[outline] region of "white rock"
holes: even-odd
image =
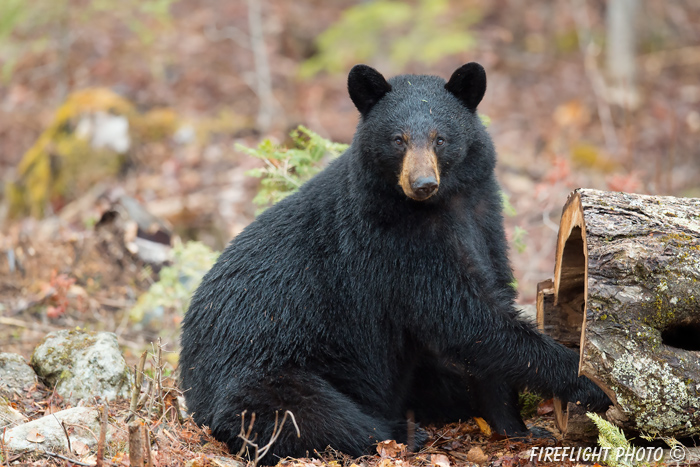
[[[76,130],[76,135],[83,139],[89,140],[92,147],[98,149],[107,148],[120,154],[124,154],[129,150],[131,143],[129,132],[129,123],[126,117],[119,115],[114,115],[101,111],[94,112],[96,113],[83,115],[79,121]]]
[[[62,450],[67,451],[68,447],[66,436],[61,424],[62,421],[69,429],[71,443],[78,441],[92,447],[96,445],[97,441],[92,433],[99,437],[100,429],[100,409],[88,407],[76,407],[51,414],[5,431],[4,440],[5,446],[11,451],[38,450]],[[108,438],[110,433],[108,429]]]

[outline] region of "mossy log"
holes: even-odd
[[[660,436],[684,437],[700,434],[700,199],[662,197],[579,189],[571,194],[564,208],[557,243],[554,284],[542,283],[538,291],[538,321],[541,329],[571,346],[571,335],[579,336],[580,361],[579,372],[596,382],[609,396],[615,405],[607,412],[607,418],[622,427],[637,432]],[[558,425],[566,431],[568,418],[572,411],[582,417],[570,402],[569,409],[557,410]]]

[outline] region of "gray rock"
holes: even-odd
[[[78,446],[78,442],[93,448],[97,443],[95,437],[100,435],[100,409],[88,407],[76,407],[48,415],[5,431],[4,443],[7,448],[12,451],[38,450],[45,451],[67,450],[68,446],[65,433],[60,422],[64,422],[67,428],[73,428],[69,430],[72,447]],[[111,433],[108,429],[108,438]]]
[[[33,370],[25,361],[21,355],[10,353],[0,353],[0,393],[4,391],[22,390],[27,389],[37,382],[37,377]]]
[[[31,364],[39,377],[48,387],[54,387],[57,393],[74,404],[81,400],[91,400],[95,395],[110,400],[120,397],[129,397],[130,379],[128,367],[120,351],[115,334],[103,332],[96,333],[63,330],[48,334],[32,355]]]

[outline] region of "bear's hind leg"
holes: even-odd
[[[266,455],[261,461],[261,465],[275,465],[280,458],[314,456],[316,452],[322,452],[329,446],[335,450],[357,457],[370,453],[373,445],[380,441],[392,438],[396,428],[395,423],[370,415],[358,404],[316,375],[286,374],[277,378],[270,378],[256,384],[247,384],[228,399],[222,399],[221,405],[226,404],[215,416],[211,428],[215,437],[227,443],[232,453],[237,453],[244,443],[239,436],[242,424],[241,412],[246,409],[245,428],[247,432],[251,415],[255,412],[255,421],[248,439],[262,448],[272,437],[276,429],[280,433]],[[294,421],[289,416],[280,430],[280,424],[287,410],[293,414]],[[255,456],[254,447],[248,445],[246,455],[253,460]],[[299,430],[298,437],[294,422]]]

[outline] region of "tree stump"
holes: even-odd
[[[700,199],[649,196],[583,189],[571,193],[564,208],[557,243],[554,284],[541,283],[538,289],[538,323],[541,328],[566,345],[573,346],[577,335],[580,352],[579,372],[593,380],[609,395],[614,405],[607,413],[607,418],[621,427],[651,435],[681,437],[700,434]],[[585,438],[585,429],[579,426],[586,412],[569,404],[568,410],[559,406],[557,413],[558,425],[566,432],[573,412],[578,419],[574,424]]]

